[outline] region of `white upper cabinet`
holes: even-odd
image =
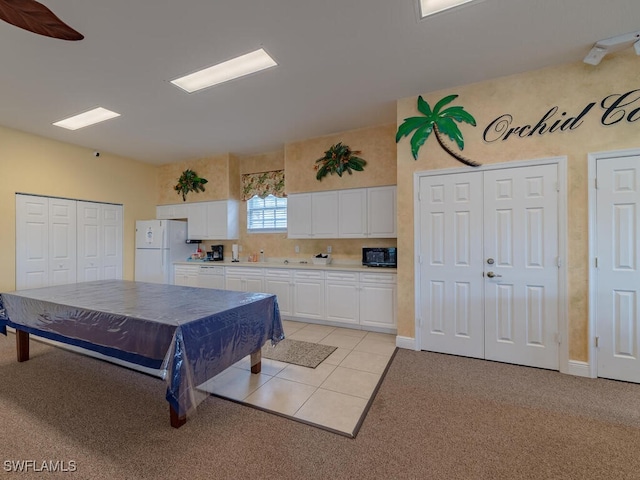
[[[327,192],[322,192],[299,194],[289,194],[287,204],[287,229],[289,238],[336,238],[338,234],[338,218],[337,214],[338,204],[338,191],[329,191]]]
[[[188,204],[184,203],[182,204],[160,205],[156,207],[156,219],[184,219],[188,218]]]
[[[396,217],[397,213],[396,194],[396,186],[387,186],[383,187],[375,187],[367,189],[367,236],[381,238],[393,238],[397,237],[397,222]]]
[[[397,238],[396,205],[396,186],[375,187],[299,194],[289,194],[288,199],[288,238]]]
[[[367,189],[362,188],[360,189],[352,189],[339,191],[339,237],[346,238],[359,238],[366,237],[367,233]]]
[[[238,200],[223,200],[222,201],[200,202],[170,205],[160,205],[156,207],[156,219],[179,219],[188,218],[188,238],[204,240],[230,240],[239,238],[238,221]]]

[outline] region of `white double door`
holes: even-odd
[[[551,369],[559,369],[558,342],[558,198],[557,165],[551,164],[420,177],[418,250],[419,258],[419,339],[420,349]]]
[[[595,233],[597,265],[595,323],[598,340],[597,363],[597,376],[640,383],[640,267],[639,263],[640,247],[640,154],[615,158],[597,159],[596,164],[597,187],[596,194],[596,224]]]

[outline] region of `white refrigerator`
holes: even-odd
[[[187,238],[187,223],[183,221],[171,220],[146,220],[136,222],[135,261],[135,281],[170,284],[174,284],[174,272],[173,263],[177,261],[186,261],[193,252],[193,245],[185,243]]]

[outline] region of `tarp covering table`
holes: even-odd
[[[167,386],[167,399],[180,417],[190,414],[202,398],[196,395],[196,387],[244,357],[259,350],[269,339],[275,344],[284,337],[276,296],[262,293],[249,293],[117,280],[106,280],[26,290],[0,294],[0,333],[6,334],[7,326],[53,340],[81,347],[136,364],[163,370]]]

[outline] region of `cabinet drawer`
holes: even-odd
[[[356,282],[358,281],[358,272],[349,272],[343,271],[341,272],[326,272],[326,279],[329,280],[343,281]]]
[[[264,276],[264,269],[260,268],[250,267],[226,267],[226,275],[237,276]]]
[[[199,274],[204,275],[224,275],[224,267],[220,266],[207,265],[203,265],[199,267]]]
[[[185,275],[196,275],[198,274],[200,270],[200,266],[195,265],[193,266],[175,266],[175,272],[176,274]]]
[[[324,279],[325,277],[324,271],[303,271],[299,270],[294,272],[294,278],[297,279]]]
[[[363,282],[374,283],[395,284],[397,275],[389,273],[390,274],[380,273],[370,273],[360,273],[360,281]]]
[[[280,278],[288,278],[291,276],[291,272],[289,270],[285,269],[266,269],[265,272],[265,276],[267,277]]]

